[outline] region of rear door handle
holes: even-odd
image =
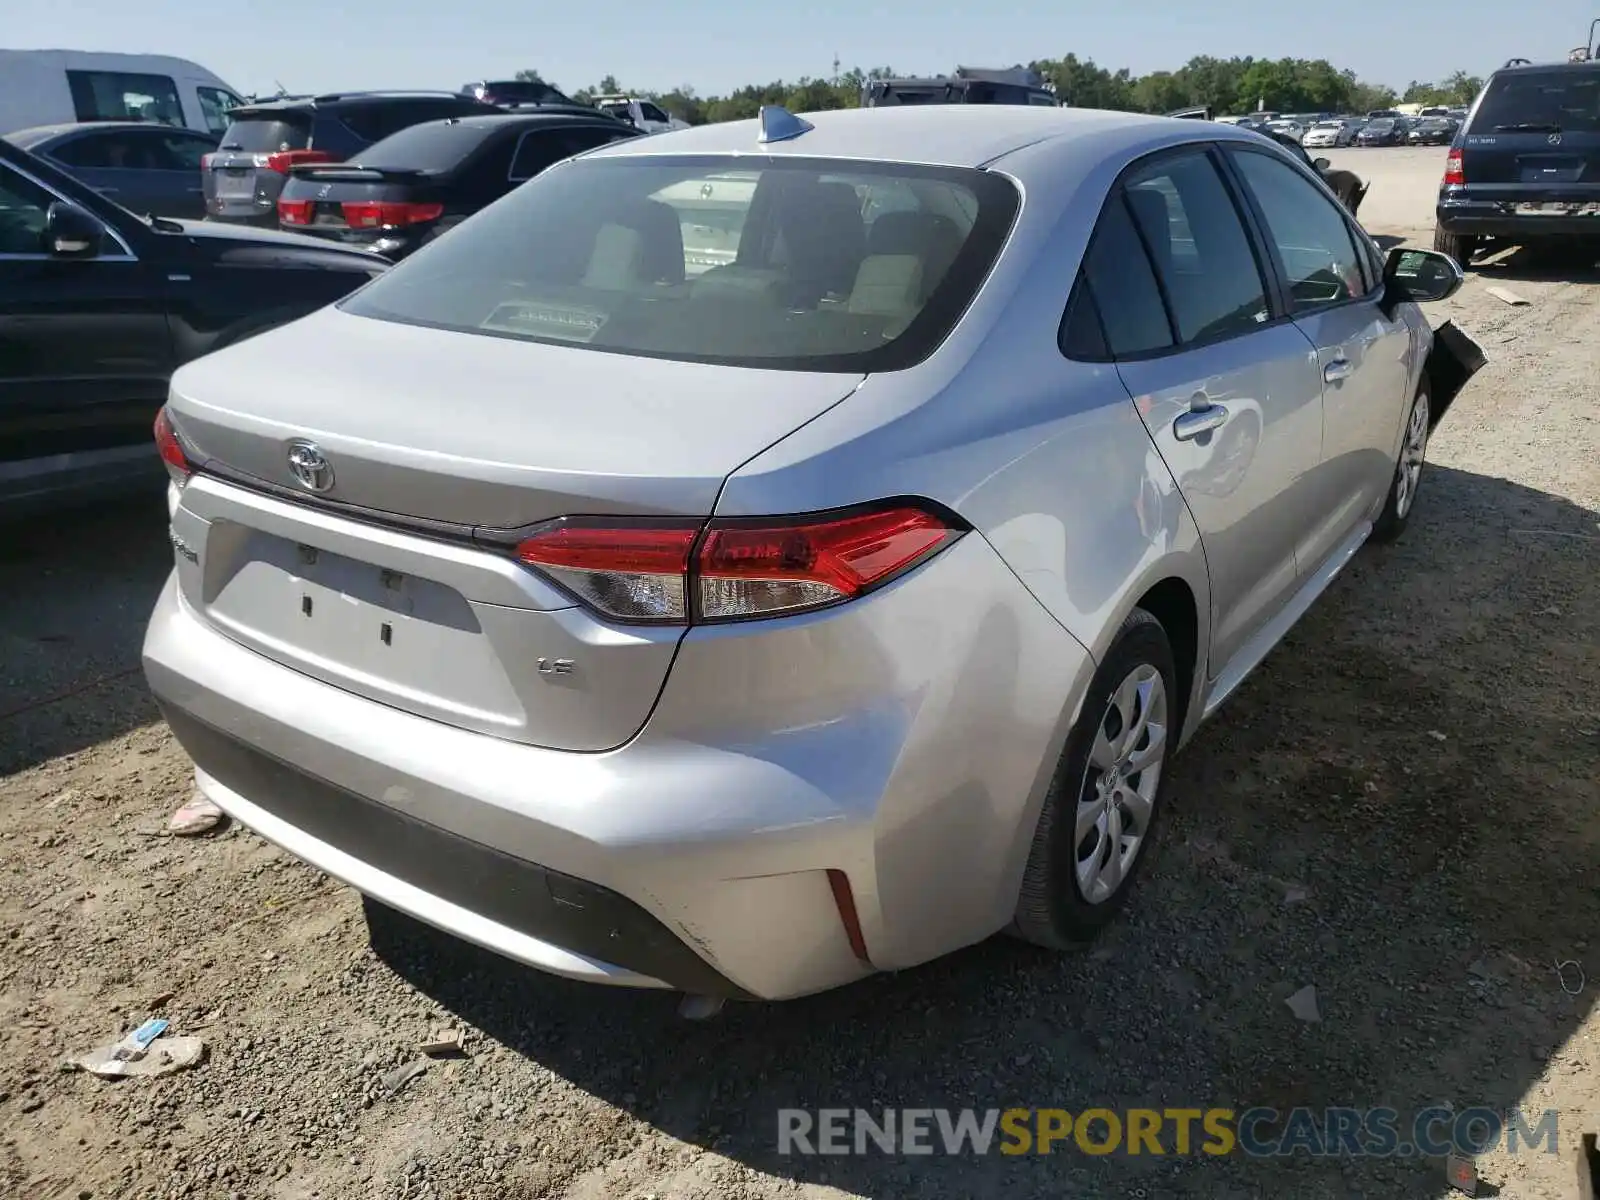
[[[1228,420],[1229,412],[1224,406],[1209,403],[1206,407],[1192,409],[1178,416],[1173,423],[1173,435],[1179,440],[1190,440],[1220,428]]]
[[[1332,383],[1341,381],[1349,377],[1353,369],[1352,364],[1346,359],[1337,359],[1325,365],[1323,375],[1325,382]]]

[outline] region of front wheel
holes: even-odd
[[[1374,526],[1371,536],[1374,541],[1387,542],[1398,538],[1407,525],[1421,482],[1431,421],[1430,397],[1425,385],[1419,388],[1408,415],[1399,458],[1385,505]]]
[[[1067,949],[1087,941],[1115,916],[1125,902],[1155,838],[1167,765],[1178,737],[1182,709],[1170,641],[1157,618],[1136,608],[1123,624],[1118,637],[1093,677],[1076,725],[1070,733],[1040,815],[1018,899],[1012,931],[1021,938],[1051,949]]]

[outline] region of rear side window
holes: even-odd
[[[153,74],[70,70],[66,71],[77,121],[134,120],[181,126],[185,124],[182,106],[174,81],[168,76]]]
[[[1530,132],[1600,132],[1600,70],[1587,68],[1569,69],[1556,68],[1549,70],[1519,70],[1492,76],[1470,128],[1473,133],[1509,132],[1524,129]]]
[[[1250,330],[1269,319],[1265,285],[1235,204],[1208,153],[1202,150],[1162,158],[1136,172],[1126,183],[1126,198],[1142,239],[1152,258],[1182,343],[1207,342]]]
[[[457,116],[490,111],[477,102],[464,98],[441,98],[420,100],[394,100],[362,104],[351,104],[340,108],[334,115],[352,132],[369,143],[374,143],[417,124]]]
[[[667,123],[670,119],[667,113],[652,103],[646,101],[640,103],[640,112],[644,119],[657,122]]]
[[[531,178],[555,163],[571,156],[628,136],[625,132],[580,127],[543,131],[531,131],[523,135],[518,144],[510,165],[508,179],[519,182]]]
[[[249,153],[269,153],[305,149],[309,145],[311,124],[309,117],[298,114],[274,114],[270,115],[241,117],[231,123],[221,139],[221,148]]]
[[[345,301],[344,310],[366,317],[645,357],[787,370],[863,372],[903,369],[927,357],[948,335],[988,276],[1021,202],[1016,187],[1001,175],[972,169],[774,157],[749,168],[745,156],[588,157],[542,173]],[[863,219],[864,195],[873,187],[898,184],[906,186],[918,207]],[[712,203],[736,234],[702,229],[704,208]]]
[[[1104,330],[1104,340],[1112,357],[1129,357],[1167,349],[1174,341],[1158,283],[1124,197],[1119,192],[1111,198],[1098,224],[1085,261],[1083,274],[1093,295]]]

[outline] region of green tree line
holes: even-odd
[[[1072,106],[1158,113],[1206,104],[1219,115],[1265,110],[1363,113],[1400,102],[1431,104],[1469,104],[1483,81],[1459,71],[1439,83],[1412,81],[1402,95],[1388,86],[1360,81],[1353,71],[1338,69],[1325,59],[1276,59],[1196,57],[1178,69],[1135,76],[1126,67],[1114,71],[1070,53],[1059,59],[1039,59],[1026,64],[1055,86],[1058,95]],[[864,82],[909,73],[881,67],[866,70],[856,67],[831,77],[746,85],[723,95],[700,96],[688,83],[666,91],[626,88],[610,74],[597,84],[567,93],[587,103],[595,94],[624,92],[650,98],[691,125],[754,117],[761,105],[780,105],[797,112],[857,107]],[[537,69],[518,72],[519,79],[543,80]]]

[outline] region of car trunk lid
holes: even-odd
[[[191,363],[174,377],[170,412],[201,470],[187,486],[173,524],[181,586],[189,607],[226,635],[296,670],[394,707],[495,736],[561,749],[595,751],[619,746],[641,727],[666,677],[681,628],[606,622],[510,554],[517,535],[502,532],[566,515],[708,517],[729,472],[851,393],[862,376],[715,367],[403,325],[329,310]],[[289,448],[299,438],[313,443],[331,470],[331,486],[320,496],[309,493],[290,467]]]
[[[341,241],[367,243],[381,238],[387,230],[426,223],[440,218],[445,206],[435,187],[429,187],[429,172],[413,168],[374,168],[342,166],[294,166],[278,202],[279,223],[283,228]]]

